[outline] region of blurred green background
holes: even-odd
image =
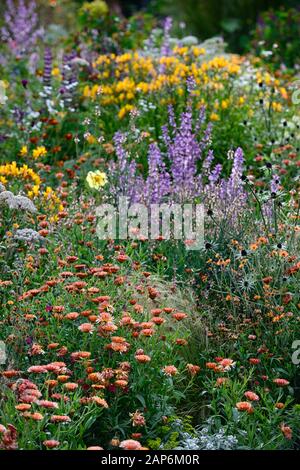
[[[240,53],[249,51],[252,38],[250,34],[260,26],[258,20],[262,13],[272,8],[280,18],[276,20],[271,17],[267,20],[267,27],[265,31],[256,35],[256,39],[269,39],[272,35],[272,40],[276,40],[276,28],[284,48],[284,38],[288,35],[291,28],[293,36],[290,41],[294,42],[299,40],[299,26],[300,4],[299,0],[106,0],[110,10],[120,16],[128,17],[141,11],[153,14],[159,19],[169,15],[174,18],[174,33],[181,35],[195,35],[201,40],[218,35],[222,35],[228,44],[231,51]],[[74,30],[78,10],[85,3],[93,2],[90,0],[36,0],[43,17],[45,24],[60,23],[70,31]],[[284,16],[289,8],[297,8],[297,20],[294,20],[295,12],[291,11],[288,19]],[[0,13],[2,18],[5,10],[6,0],[0,0]],[[295,46],[292,54],[295,54]]]

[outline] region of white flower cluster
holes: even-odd
[[[36,212],[37,210],[35,206],[32,201],[28,198],[24,196],[18,195],[15,196],[12,192],[8,191],[6,191],[2,184],[0,190],[0,206],[2,205],[6,206],[10,209],[12,209],[24,211],[32,213]]]
[[[15,230],[14,239],[20,241],[32,243],[39,242],[44,242],[44,240],[42,236],[36,231],[32,229],[27,228]]]
[[[238,442],[237,438],[233,435],[226,435],[226,432],[224,428],[220,428],[217,433],[211,434],[208,428],[204,428],[197,431],[196,436],[193,436],[188,433],[183,433],[182,435],[183,437],[180,443],[180,446],[175,449],[177,450],[233,450],[237,448]]]

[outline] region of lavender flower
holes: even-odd
[[[13,54],[18,57],[23,57],[26,53],[30,52],[35,45],[38,39],[42,36],[44,32],[43,28],[38,27],[38,17],[36,11],[36,4],[34,0],[29,1],[26,5],[24,0],[18,0],[17,5],[11,0],[7,0],[6,5],[6,11],[4,15],[5,25],[1,30],[1,37],[4,42],[7,43]]]
[[[119,132],[117,132],[114,137],[114,141],[117,158],[117,162],[112,162],[110,165],[111,178],[113,182],[112,187],[112,193],[114,197],[126,196],[130,202],[137,202],[137,201],[142,190],[141,186],[142,178],[137,176],[137,166],[135,160],[131,161],[128,152],[123,148],[126,141],[126,135]]]
[[[142,196],[147,204],[152,204],[159,203],[164,197],[170,193],[170,176],[167,171],[164,163],[162,158],[160,150],[156,144],[151,144],[149,148],[148,161],[149,168],[148,171],[148,176],[145,182],[143,195]]]
[[[173,108],[169,108],[169,115],[168,124],[162,127],[162,142],[164,146],[164,151],[156,144],[150,144],[148,152],[148,172],[145,178],[138,174],[138,167],[125,148],[127,139],[126,134],[116,133],[114,139],[117,161],[110,164],[111,184],[111,190],[113,197],[126,196],[129,203],[140,202],[148,206],[167,201],[181,203],[191,202],[198,197],[205,204],[213,210],[216,217],[224,219],[229,223],[235,222],[244,209],[247,197],[242,179],[244,159],[242,149],[238,148],[233,154],[233,162],[230,176],[226,179],[221,177],[223,167],[219,163],[213,166],[214,155],[212,150],[208,149],[207,156],[203,159],[204,150],[210,145],[211,133],[211,128],[210,124],[200,133],[205,121],[205,111],[201,109],[195,123],[189,106],[181,115],[177,124]]]
[[[272,179],[270,183],[270,189],[272,194],[277,194],[278,190],[279,192],[280,184],[280,179],[278,175],[277,174],[273,174]]]

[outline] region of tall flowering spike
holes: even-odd
[[[63,58],[62,69],[62,86],[61,90],[60,90],[65,107],[72,110],[74,105],[74,100],[78,83],[76,63],[75,65],[74,61],[76,54],[74,51],[69,54],[64,54]]]
[[[222,168],[220,164],[216,165],[209,175],[209,184],[204,188],[205,199],[214,210],[219,218],[225,219],[229,223],[235,223],[242,212],[245,206],[247,195],[244,189],[242,178],[244,158],[242,149],[238,148],[234,153],[234,157],[231,174],[228,179],[220,179]]]
[[[204,174],[205,173],[209,173],[209,172],[211,168],[212,163],[214,159],[214,155],[213,150],[210,149],[206,158],[204,161],[202,166]]]
[[[270,183],[270,187],[271,193],[275,194],[279,191],[280,187],[280,179],[278,175],[277,174],[273,174],[272,179]]]
[[[127,136],[119,132],[115,134],[114,141],[117,158],[117,162],[111,163],[110,172],[112,179],[111,192],[115,197],[119,195],[127,196],[129,203],[140,202],[147,205],[165,202],[190,203],[200,196],[203,203],[212,208],[216,217],[225,220],[230,224],[235,223],[244,209],[247,196],[243,186],[242,176],[244,161],[243,153],[241,147],[235,150],[231,174],[229,178],[221,178],[222,164],[213,165],[214,156],[213,151],[209,150],[201,166],[203,151],[209,146],[211,138],[211,125],[200,132],[205,120],[205,110],[201,109],[194,125],[191,108],[187,107],[186,111],[181,114],[177,125],[173,109],[169,108],[169,115],[168,124],[162,127],[162,140],[164,148],[163,154],[157,143],[150,144],[148,154],[148,174],[146,178],[138,175],[136,162],[131,159],[125,147]]]
[[[18,57],[22,57],[26,54],[31,52],[38,39],[41,38],[44,32],[43,28],[38,26],[38,16],[36,12],[36,4],[34,0],[30,0],[27,4],[24,0],[18,0],[16,4],[13,0],[6,0],[6,10],[4,16],[5,25],[1,28],[1,37],[4,42],[7,43],[13,54]]]
[[[52,53],[50,48],[48,47],[45,48],[44,57],[44,64],[43,79],[43,83],[45,87],[50,87],[51,85],[52,64]]]
[[[228,183],[228,189],[232,194],[231,193],[232,198],[237,197],[242,194],[243,190],[243,183],[241,178],[243,173],[244,156],[241,148],[237,148],[237,149],[234,154],[234,158],[233,163],[231,174]]]
[[[149,148],[148,159],[148,176],[145,182],[144,192],[143,197],[148,204],[161,202],[164,197],[169,194],[170,190],[170,176],[167,171],[157,144],[151,144]]]
[[[131,161],[128,153],[124,147],[126,140],[126,135],[118,131],[114,136],[114,142],[117,158],[117,162],[111,162],[110,167],[111,178],[114,180],[112,184],[112,194],[114,197],[123,196],[127,196],[129,203],[138,202],[143,192],[141,186],[142,182],[142,178],[137,175],[137,166],[134,160]]]
[[[173,193],[178,195],[179,200],[185,200],[197,195],[199,189],[198,184],[199,181],[195,177],[197,173],[197,163],[201,158],[203,150],[209,142],[210,132],[210,128],[204,132],[204,136],[199,143],[195,131],[193,128],[193,118],[191,108],[187,106],[187,110],[181,114],[178,128],[175,123],[175,119],[169,115],[169,120],[171,124],[171,131],[169,135],[169,142],[166,141],[168,158],[171,163],[171,173],[173,189]],[[200,128],[203,123],[205,115],[202,109],[195,126],[199,132]]]
[[[221,164],[217,164],[210,173],[208,178],[211,186],[217,184],[221,175],[222,170],[222,166]]]
[[[190,95],[196,87],[196,82],[194,76],[190,75],[192,76],[187,77],[186,82],[187,90]]]
[[[160,57],[164,57],[169,56],[171,55],[170,40],[170,31],[172,27],[173,21],[171,17],[166,17],[163,26],[163,37],[162,44],[160,52]],[[159,68],[159,73],[163,73],[165,69],[165,66],[162,62]]]
[[[161,56],[166,56],[170,55],[170,32],[172,27],[173,21],[171,17],[167,17],[164,22],[163,29],[164,32],[163,41],[161,49]]]

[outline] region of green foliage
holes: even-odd
[[[258,55],[263,56],[265,61],[269,63],[276,69],[283,65],[291,68],[300,63],[299,54],[300,20],[300,11],[295,9],[288,9],[282,8],[279,10],[270,10],[262,14],[258,21],[255,29],[252,33],[252,39],[251,44],[253,52]]]

